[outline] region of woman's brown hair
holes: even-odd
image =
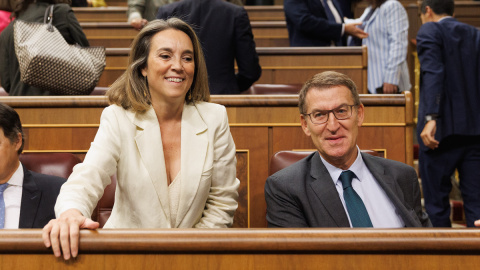
[[[208,79],[206,65],[200,43],[193,29],[185,22],[177,18],[171,18],[167,20],[155,20],[150,22],[141,30],[132,43],[127,69],[111,86],[107,93],[110,103],[118,105],[128,110],[130,109],[136,112],[143,113],[148,110],[151,104],[151,97],[146,78],[142,74],[142,70],[147,67],[147,61],[150,50],[152,38],[155,34],[168,29],[173,29],[181,31],[188,35],[193,44],[195,69],[194,78],[191,86],[185,98],[186,103],[194,103],[198,101],[209,101],[210,97],[208,85]]]

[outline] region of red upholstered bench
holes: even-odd
[[[82,161],[78,157],[71,153],[22,153],[19,158],[23,165],[29,170],[39,173],[67,178],[72,173],[73,167]]]
[[[269,171],[269,175],[271,175],[280,170],[304,158],[313,153],[312,151],[279,151],[273,155],[270,161]],[[367,153],[375,156],[379,156],[379,153],[375,151],[371,150],[361,150],[363,153]]]
[[[39,173],[58,176],[64,178],[68,178],[72,172],[74,166],[82,161],[78,157],[71,153],[56,153],[50,152],[48,153],[24,153],[20,155],[20,160],[25,167],[29,170]],[[92,219],[99,222],[102,228],[110,216],[114,203],[116,182],[116,177],[115,175],[111,177],[113,182],[107,186],[102,197],[98,203],[92,214]]]

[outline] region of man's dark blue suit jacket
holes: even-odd
[[[480,135],[480,31],[474,27],[460,22],[453,18],[446,18],[438,22],[430,22],[422,25],[417,34],[417,50],[421,68],[420,96],[417,131],[419,135],[425,126],[424,118],[428,114],[434,114],[438,115],[435,138],[440,141],[444,138],[451,135]],[[419,138],[422,150],[428,149]]]
[[[342,24],[331,21],[329,21],[321,0],[284,0],[284,8],[289,36],[290,46],[330,46],[332,41],[341,41],[342,45],[345,45],[346,39],[342,35]],[[343,15],[339,4],[334,0],[332,0],[340,16],[343,21]]]

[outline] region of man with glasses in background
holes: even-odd
[[[290,166],[274,174],[267,179],[265,187],[265,194],[267,205],[267,219],[269,227],[364,227],[387,228],[410,227],[429,227],[431,224],[426,213],[422,211],[420,190],[417,176],[414,168],[402,163],[361,153],[357,145],[358,131],[364,120],[364,107],[360,100],[355,84],[348,76],[340,73],[328,71],[316,75],[305,84],[299,94],[299,108],[302,129],[312,140],[318,151]]]

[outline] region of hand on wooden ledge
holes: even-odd
[[[69,209],[60,215],[59,219],[52,219],[43,229],[42,237],[45,245],[47,248],[51,247],[55,256],[56,257],[60,257],[62,253],[65,260],[69,260],[72,256],[74,258],[78,255],[79,237],[79,229],[96,229],[99,227],[99,223],[85,217],[76,209]]]

